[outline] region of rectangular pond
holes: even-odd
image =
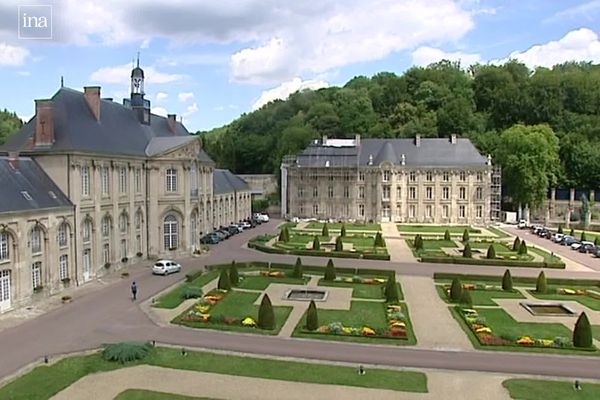
[[[534,303],[530,303],[520,302],[521,306],[523,307],[533,315],[540,316],[575,316],[578,314],[569,307],[564,304],[556,302]]]
[[[291,289],[285,292],[284,299],[288,300],[307,301],[312,301],[310,300],[319,301],[326,301],[328,293],[326,290],[308,288],[306,289]]]

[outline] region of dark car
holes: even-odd
[[[217,231],[223,234],[225,239],[227,239],[233,235],[229,230],[225,228],[222,228]]]
[[[207,234],[200,239],[200,243],[205,244],[217,244],[220,242],[220,238],[216,235],[212,234]]]
[[[576,242],[578,240],[571,236],[565,236],[561,242],[560,243],[560,244],[565,246],[569,246]]]
[[[583,242],[581,246],[579,247],[578,251],[582,253],[595,253],[596,247],[593,243],[589,242]]]

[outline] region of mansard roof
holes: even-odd
[[[213,175],[213,194],[220,194],[241,191],[250,190],[249,186],[246,181],[234,174],[230,171],[225,169],[215,169]]]

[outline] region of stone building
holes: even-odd
[[[56,246],[58,218],[66,224],[69,237],[69,284],[79,284],[138,260],[149,258],[173,258],[190,254],[198,248],[201,236],[217,227],[251,217],[250,190],[239,182],[217,193],[213,193],[215,164],[203,150],[200,138],[189,133],[173,114],[163,117],[150,113],[150,102],[144,98],[144,71],[138,66],[131,71],[131,96],[120,104],[109,98],[102,98],[100,86],[84,87],[84,93],[62,86],[50,99],[36,100],[35,116],[1,148],[0,152],[18,161],[18,165],[31,165],[30,170],[36,169],[55,186],[52,190],[68,209],[45,210],[32,203],[29,210],[0,210],[0,234],[8,233],[20,256],[30,241],[26,239],[35,222],[43,234],[47,258],[42,265],[42,287],[57,288],[61,271],[59,250]],[[36,286],[34,261],[21,255],[16,264],[0,263],[0,276],[12,275],[8,283],[14,287],[13,293],[31,294],[31,288]],[[216,207],[228,195],[235,200],[228,203],[229,209],[218,221]],[[6,176],[2,176],[0,183],[4,188]]]
[[[466,224],[485,224],[500,216],[500,174],[492,165],[490,157],[482,156],[468,139],[457,138],[454,134],[448,139],[422,138],[418,135],[413,139],[361,139],[359,135],[354,139],[322,139],[310,144],[299,156],[286,158],[281,166],[282,186],[282,215],[286,218],[308,218],[361,221]]]

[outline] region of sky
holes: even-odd
[[[101,0],[14,1],[4,0],[0,3],[0,109],[7,108],[27,121],[34,113],[34,99],[49,98],[60,88],[62,76],[65,86],[78,90],[91,85],[101,86],[101,95],[120,101],[130,93],[130,71],[139,51],[140,66],[145,70],[145,92],[155,114],[175,113],[192,132],[221,126],[277,98],[284,98],[298,90],[342,85],[356,75],[371,76],[377,72],[388,71],[400,74],[415,65],[424,66],[442,59],[459,60],[464,67],[476,63],[500,63],[510,58],[518,59],[532,68],[574,60],[600,63],[600,0],[294,0]],[[29,5],[47,6],[33,9]]]

